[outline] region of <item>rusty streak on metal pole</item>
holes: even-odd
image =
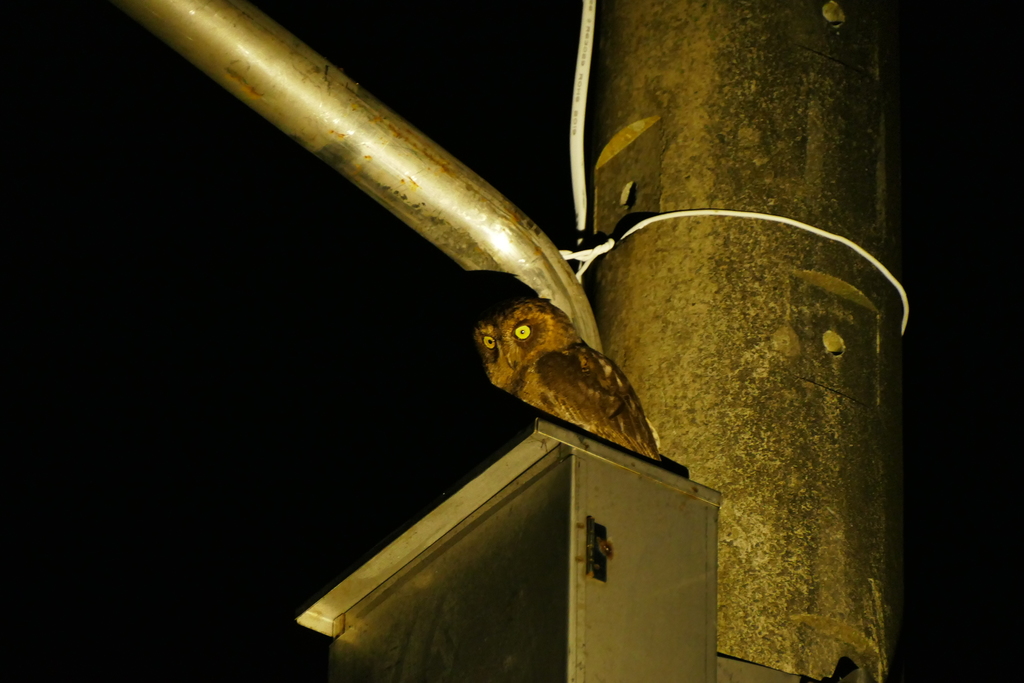
[[[602,346],[589,303],[573,273],[549,238],[506,198],[494,188],[253,5],[243,0],[110,0],[244,103],[358,186],[467,270],[491,270],[511,273],[570,315],[583,338],[596,349]]]
[[[782,670],[820,678],[831,675],[839,657],[848,656],[881,683],[887,674],[902,621],[901,304],[896,291],[869,263],[845,247],[784,225],[736,218],[676,218],[653,224],[622,243],[596,266],[595,305],[608,354],[627,372],[662,439],[662,453],[689,466],[694,479],[723,493],[719,537],[718,651]],[[607,0],[599,5],[595,83],[595,227],[609,234],[626,214],[713,207],[789,216],[854,240],[898,274],[900,269],[899,200],[894,4],[703,2],[695,0]]]

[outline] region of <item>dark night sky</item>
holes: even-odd
[[[31,380],[23,401],[41,420],[24,444],[25,487],[34,514],[26,565],[45,588],[36,591],[57,619],[40,628],[49,653],[73,656],[76,671],[100,666],[109,679],[325,681],[327,639],[293,624],[293,609],[525,425],[534,412],[488,385],[467,334],[480,309],[525,289],[506,275],[465,272],[366,196],[225,92],[110,4],[79,3],[55,20],[40,6],[12,32],[46,36],[49,47],[23,52],[24,96],[15,102],[22,125],[6,133],[21,170],[9,203],[26,217],[17,241],[16,312],[28,314],[20,349]],[[564,248],[571,246],[573,215],[567,153],[568,106],[577,38],[579,3],[519,2],[500,4],[500,17],[466,1],[437,3],[408,14],[374,3],[258,1],[260,7],[501,190]],[[970,137],[949,134],[980,82],[951,34],[952,20],[903,14],[904,279],[913,307],[905,343],[909,530],[934,535],[930,488],[941,481],[924,457],[967,437],[979,424],[936,396],[934,375],[941,366],[966,385],[988,372],[981,364],[949,370],[942,360],[969,327],[989,327],[990,311],[956,286],[977,274],[970,250],[955,235],[975,224],[969,205],[985,195],[984,170],[957,165],[997,133],[987,126]],[[933,559],[929,546],[909,556],[908,572],[922,571]]]

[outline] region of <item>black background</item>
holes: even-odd
[[[216,85],[114,7],[98,1],[64,6],[37,6],[7,26],[17,55],[9,64],[17,86],[6,94],[8,253],[13,259],[8,337],[16,343],[7,365],[29,380],[15,395],[30,417],[18,422],[10,472],[12,561],[31,577],[13,592],[26,603],[13,613],[40,648],[31,650],[41,679],[96,671],[110,679],[325,681],[328,639],[293,624],[294,608],[528,423],[533,411],[488,385],[467,333],[480,310],[526,289],[503,274],[465,272],[366,196]],[[961,582],[934,601],[936,571],[962,577],[983,545],[970,521],[935,496],[991,447],[987,424],[1000,410],[985,403],[1002,325],[1000,266],[985,235],[1009,236],[1012,226],[984,217],[985,209],[1007,199],[990,167],[1009,148],[1011,123],[990,102],[986,42],[957,19],[917,7],[901,15],[904,262],[889,265],[910,292],[912,311],[905,346],[909,618],[911,626],[950,617],[977,603],[976,589]],[[422,5],[263,1],[257,5],[502,191],[564,248],[571,247],[573,218],[567,149],[569,101],[578,33],[579,4],[526,1],[489,6],[462,1]],[[948,634],[926,639],[926,650],[954,654],[942,645]]]

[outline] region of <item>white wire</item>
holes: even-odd
[[[903,305],[903,315],[901,325],[901,334],[905,333],[909,317],[909,301],[905,290],[901,284],[882,263],[861,247],[847,238],[831,233],[791,218],[762,213],[719,209],[696,209],[669,212],[644,219],[622,235],[620,242],[636,232],[657,221],[673,218],[701,216],[723,216],[763,220],[786,224],[812,233],[847,246],[864,258],[883,274],[898,291]],[[581,260],[581,266],[577,274],[578,281],[582,282],[582,275],[598,256],[611,250],[616,245],[615,240],[610,239],[598,247],[578,252],[560,251],[566,260]]]
[[[596,0],[583,0],[583,10],[573,92],[570,133],[570,164],[573,196],[575,209],[577,231],[581,233],[585,230],[587,213],[587,198],[584,156],[584,138],[586,105],[593,44]]]

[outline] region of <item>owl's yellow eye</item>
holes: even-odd
[[[527,325],[519,325],[514,331],[516,337],[522,340],[524,340],[530,336],[531,332],[531,328]]]
[[[496,347],[496,342],[494,338],[490,336],[483,336],[483,343],[488,349],[492,349]]]

